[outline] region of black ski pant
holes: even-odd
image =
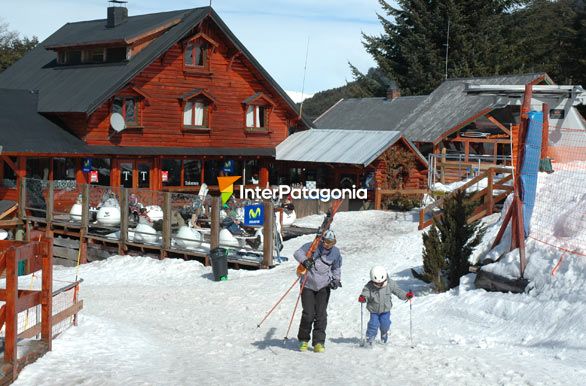
[[[312,324],[313,326],[313,346],[319,343],[325,344],[327,321],[327,308],[331,291],[329,287],[325,287],[318,291],[304,288],[301,295],[302,307],[302,314],[299,327],[298,338],[299,341],[305,341],[309,342],[311,336]]]

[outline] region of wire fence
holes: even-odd
[[[586,129],[566,129],[554,127],[549,127],[549,146],[542,151],[542,158],[540,169],[546,173],[540,173],[537,195],[532,217],[529,237],[535,240],[557,248],[561,251],[562,256],[567,253],[586,257]],[[548,157],[544,158],[544,152]]]

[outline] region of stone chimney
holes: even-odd
[[[127,21],[128,17],[128,9],[124,6],[111,6],[107,8],[107,21],[106,28],[113,28]],[[114,4],[123,4],[127,2],[115,0],[110,2]]]
[[[396,82],[392,80],[387,90],[387,99],[389,100],[393,100],[399,98],[401,95],[400,90]]]

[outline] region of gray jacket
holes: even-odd
[[[341,275],[342,257],[338,248],[335,246],[329,250],[326,249],[320,244],[313,255],[314,267],[301,277],[301,284],[305,279],[304,275],[308,275],[305,287],[312,290],[317,291],[328,286],[333,279],[341,280]],[[306,254],[312,243],[307,243],[297,250],[294,254],[295,259],[300,263],[307,259]]]
[[[365,297],[367,302],[367,310],[372,313],[380,313],[389,312],[392,307],[391,295],[393,294],[403,300],[407,300],[406,296],[406,292],[401,289],[392,279],[388,279],[387,285],[381,288],[375,286],[372,281],[368,282],[363,289],[361,295]]]

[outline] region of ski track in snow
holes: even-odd
[[[534,291],[520,295],[492,293],[474,289],[472,274],[464,278],[460,287],[444,294],[433,294],[426,285],[412,278],[410,269],[421,267],[422,234],[417,229],[417,213],[367,212],[338,213],[333,225],[343,257],[342,288],[331,292],[325,354],[298,353],[296,336],[300,313],[298,309],[287,342],[284,338],[298,292],[296,287],[260,328],[255,327],[295,279],[293,252],[314,236],[303,236],[286,242],[283,254],[289,261],[271,270],[230,270],[228,282],[212,282],[211,269],[197,262],[168,259],[160,261],[142,257],[119,256],[80,267],[80,275],[84,280],[79,291],[85,307],[80,315],[78,327],[72,327],[54,341],[52,351],[23,370],[14,385],[151,385],[242,384],[479,385],[540,385],[575,384],[586,375],[586,261],[569,258],[555,278],[548,275],[556,253],[529,240],[528,250],[531,257],[527,272],[536,277]],[[409,304],[394,298],[390,343],[369,349],[360,348],[360,305],[357,298],[369,275],[370,266],[382,264],[403,289],[413,289],[416,294],[412,308],[414,349],[409,346]],[[56,268],[55,277],[66,280],[75,277],[75,269]],[[498,223],[491,225],[482,247],[486,248],[498,229]],[[324,216],[312,216],[302,221],[317,226]],[[365,309],[364,326],[369,320]]]

